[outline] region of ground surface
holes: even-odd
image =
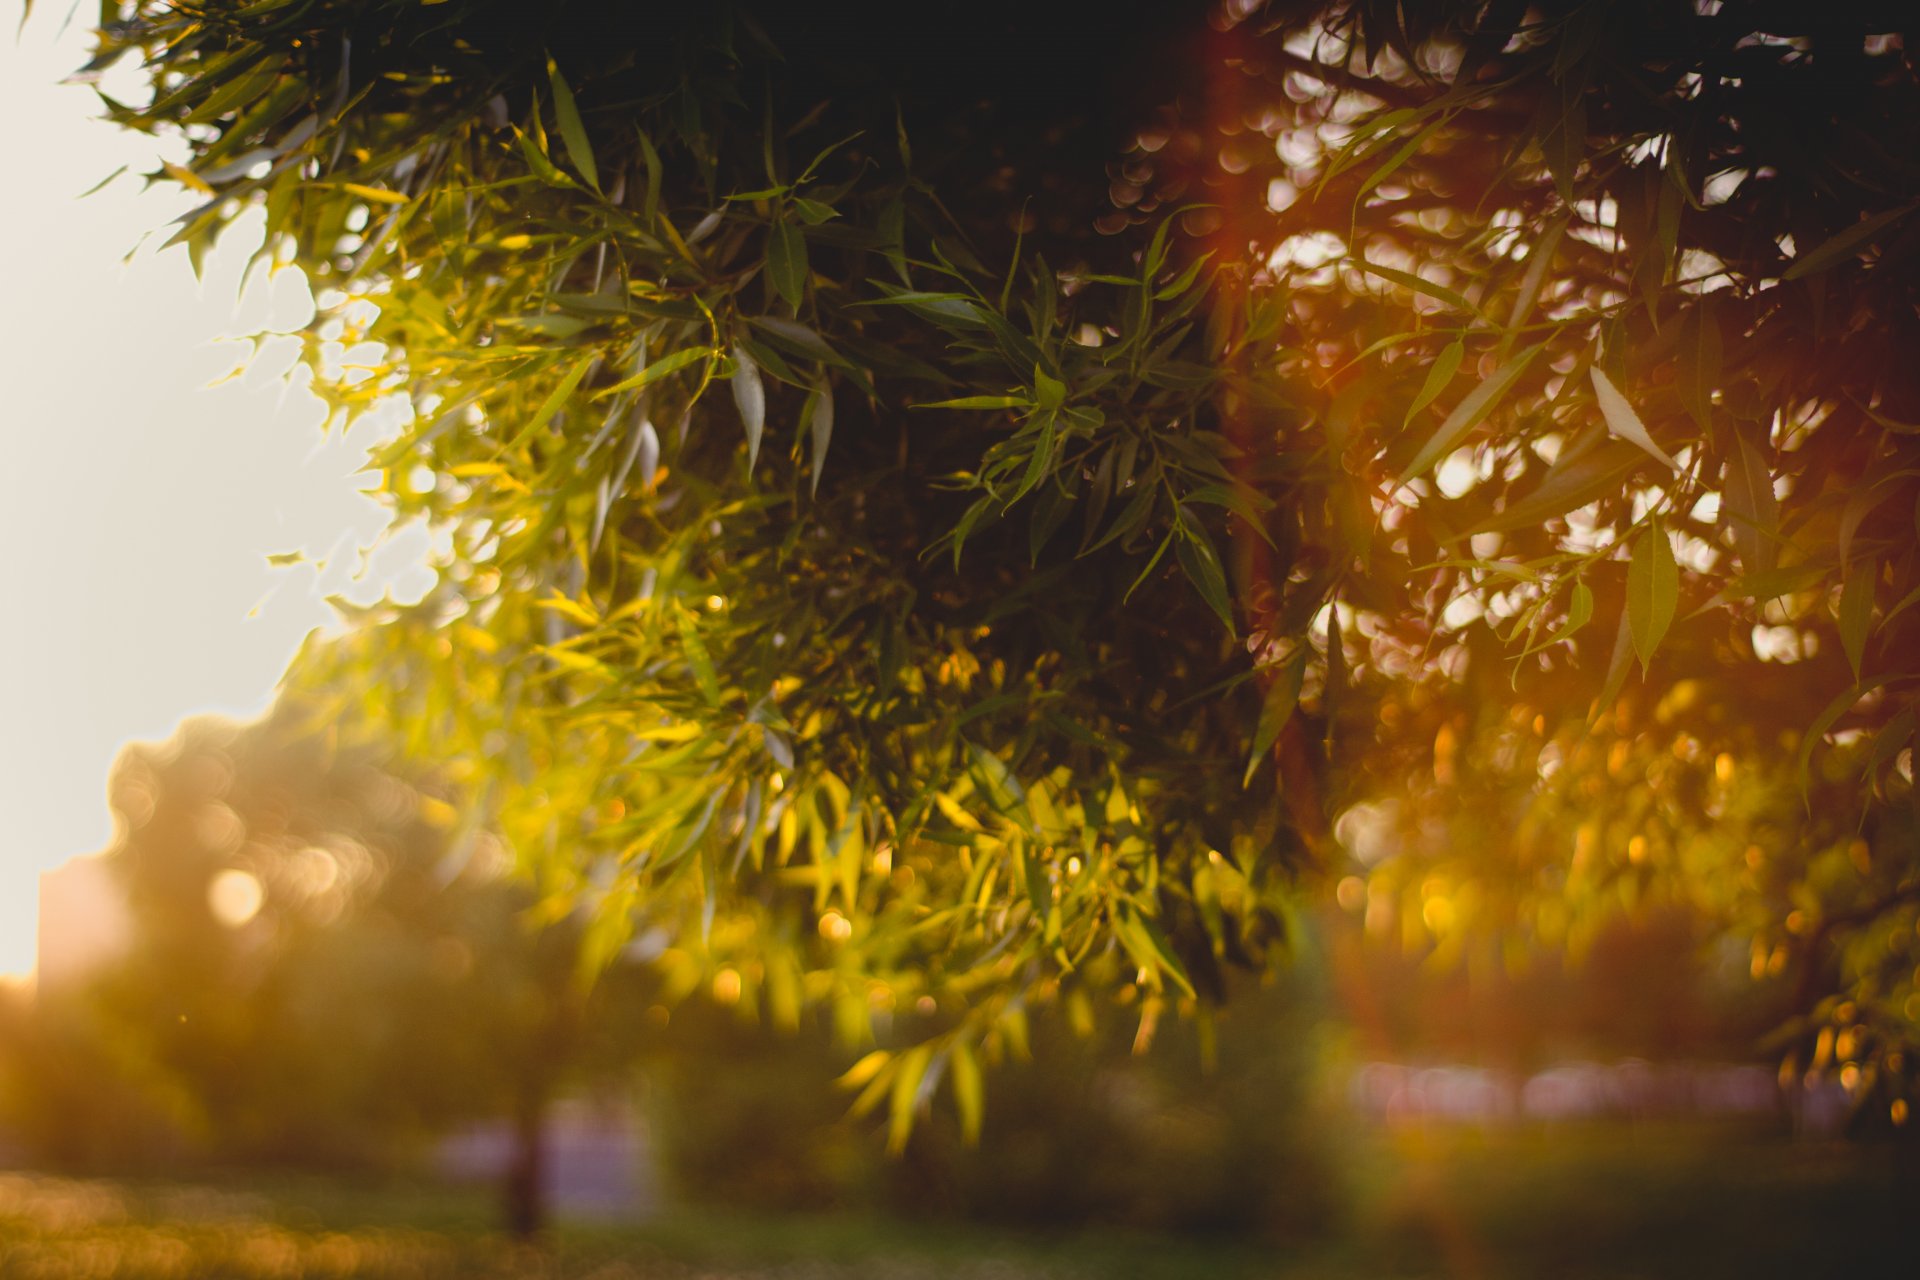
[[[1275,1277],[1279,1280],[1358,1280],[1362,1277],[1637,1277],[1904,1276],[1920,1271],[1920,1183],[1900,1177],[1891,1151],[1644,1128],[1596,1130],[1412,1129],[1355,1137],[1349,1214],[1314,1241],[1137,1238],[1114,1230],[1021,1236],[948,1223],[928,1226],[837,1217],[790,1218],[687,1212],[633,1228],[565,1226],[542,1248],[513,1244],[490,1231],[485,1194],[403,1184],[353,1185],[311,1179],[235,1177],[188,1184],[0,1174],[0,1276],[10,1280],[453,1280],[737,1280],[781,1277],[1036,1280],[1040,1277]]]

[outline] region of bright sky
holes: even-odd
[[[387,522],[356,474],[370,440],[322,436],[319,401],[279,376],[291,354],[268,352],[249,374],[212,388],[249,350],[220,335],[299,326],[311,314],[308,290],[298,271],[257,272],[242,291],[238,270],[252,244],[223,244],[197,283],[182,249],[128,251],[193,203],[169,184],[141,192],[161,144],[92,120],[100,106],[89,88],[57,83],[88,57],[84,12],[60,35],[68,5],[41,3],[16,41],[17,3],[0,5],[0,172],[7,175],[0,214],[0,514],[0,976],[32,967],[38,873],[110,840],[105,784],[115,753],[127,739],[164,739],[183,716],[209,710],[247,717],[261,712],[304,635],[333,618],[320,595],[337,590]],[[312,568],[271,569],[266,554],[296,550],[335,561],[323,583]],[[124,163],[130,172],[84,200],[76,197]]]

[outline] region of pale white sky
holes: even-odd
[[[6,197],[0,201],[0,394],[0,976],[32,966],[37,873],[107,843],[112,829],[104,792],[109,766],[123,741],[166,738],[182,716],[204,710],[246,716],[263,711],[288,661],[311,628],[333,621],[321,590],[337,591],[387,519],[364,490],[365,433],[322,437],[319,401],[279,376],[289,357],[265,361],[245,376],[210,388],[248,349],[219,335],[301,325],[311,312],[306,283],[296,270],[251,278],[243,295],[237,270],[250,244],[216,250],[204,285],[195,281],[183,250],[127,252],[194,202],[167,184],[143,193],[141,173],[156,169],[157,143],[93,120],[99,105],[89,88],[57,83],[87,58],[86,9],[61,36],[66,4],[41,3],[17,40],[18,0],[0,0],[0,162]],[[324,584],[311,567],[272,569],[267,552],[336,553]],[[75,198],[124,163],[131,170],[94,196]]]

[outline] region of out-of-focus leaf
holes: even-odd
[[[1143,914],[1123,907],[1116,916],[1115,926],[1123,945],[1136,965],[1150,973],[1164,974],[1189,998],[1196,993],[1183,965],[1173,951],[1165,935],[1154,920]]]
[[[970,1148],[978,1145],[984,1115],[984,1086],[980,1065],[970,1045],[963,1039],[955,1039],[950,1052],[950,1070],[961,1127],[963,1142]]]
[[[889,1097],[889,1116],[887,1148],[890,1155],[899,1155],[904,1151],[911,1134],[914,1116],[919,1104],[922,1086],[931,1058],[931,1046],[922,1043],[901,1053],[894,1070]]]
[[[686,609],[674,609],[676,625],[689,666],[704,700],[711,706],[718,706],[721,698],[715,664],[692,616]]]

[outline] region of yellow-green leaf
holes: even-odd
[[[548,57],[547,65],[562,141],[568,157],[590,186],[597,192],[600,187],[595,157],[569,85],[552,58]]]

